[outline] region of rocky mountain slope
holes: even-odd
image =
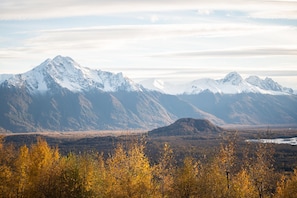
[[[226,94],[213,93],[208,91],[197,94],[191,94],[193,95],[186,94],[180,95],[179,98],[190,103],[203,111],[216,116],[221,119],[226,123],[241,125],[264,125],[268,126],[279,125],[296,125],[297,117],[297,95],[274,95],[254,93]]]

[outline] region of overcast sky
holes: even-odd
[[[69,56],[83,66],[114,72],[122,72],[137,82],[145,78],[156,78],[166,80],[182,81],[208,77],[213,78],[223,78],[228,72],[237,71],[244,77],[251,75],[257,75],[261,77],[271,77],[282,85],[297,89],[297,1],[293,0],[204,0],[196,0],[190,1],[182,0],[43,0],[0,0],[0,73],[22,73],[31,69],[48,58],[53,58],[57,55]]]

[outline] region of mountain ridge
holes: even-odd
[[[174,95],[185,94],[198,94],[207,90],[214,93],[226,94],[255,93],[275,95],[282,95],[295,94],[294,90],[290,88],[284,87],[272,79],[267,77],[264,80],[257,76],[250,76],[245,79],[237,72],[229,72],[224,78],[216,80],[209,78],[205,78],[197,79],[187,83],[175,84],[170,83],[157,79],[148,79],[137,83],[120,73],[115,74],[107,71],[103,71],[95,69],[91,69],[87,67],[83,67],[77,63],[72,58],[59,55],[52,59],[48,59],[31,70],[21,74],[0,74],[0,83],[1,85],[5,80],[7,85],[16,86],[23,86],[28,87],[31,92],[36,93],[46,92],[50,90],[49,84],[55,83],[56,86],[68,89],[74,92],[88,91],[90,89],[97,89],[106,92],[114,92],[118,90],[133,91],[142,91],[146,89]]]
[[[251,86],[256,90],[262,88],[275,90],[275,93],[281,93],[288,90],[269,78],[263,80],[258,77],[253,77],[248,80],[255,85],[248,84],[237,72],[227,74],[225,78],[217,80],[209,79],[203,79],[206,85],[212,85],[211,89],[201,89],[200,79],[186,87],[170,86],[171,90],[182,88],[189,91],[178,95],[169,94],[147,89],[119,73],[114,73],[83,67],[69,57],[57,56],[53,59],[48,59],[33,69],[22,74],[10,75],[0,75],[0,129],[16,132],[41,131],[62,131],[89,130],[150,129],[166,125],[182,118],[206,119],[217,125],[234,124],[256,125],[285,124],[297,124],[297,95],[286,93],[280,94],[272,94],[268,91],[264,94],[260,92],[241,92],[245,89],[236,89],[238,85],[249,90]],[[152,81],[161,90],[170,85],[159,81]],[[226,94],[217,85],[224,85],[225,89],[233,91],[232,94]]]
[[[224,78],[216,80],[209,78],[203,78],[192,81],[187,83],[179,84],[175,84],[167,83],[163,81],[156,79],[149,79],[139,82],[147,89],[160,91],[164,93],[176,95],[185,94],[198,94],[205,91],[209,91],[213,93],[226,94],[254,93],[266,94],[275,95],[282,95],[295,94],[293,89],[281,86],[280,84],[276,82],[272,79],[267,77],[263,80],[257,76],[250,76],[244,80],[238,72],[229,72]],[[163,86],[157,86],[161,84]],[[171,88],[175,86],[175,89]]]
[[[221,120],[216,118],[215,116],[202,111],[187,102],[182,100],[175,96],[149,91],[125,77],[120,73],[116,74],[99,70],[93,70],[79,65],[72,59],[68,57],[57,56],[53,59],[48,59],[36,67],[26,73],[9,76],[0,85],[0,128],[14,132],[44,131],[51,130],[58,131],[89,130],[150,129],[159,126],[165,125],[181,117],[185,117],[207,118],[216,123],[225,123]]]

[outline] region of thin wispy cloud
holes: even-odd
[[[269,56],[296,56],[297,54],[297,48],[289,48],[277,47],[279,48],[273,47],[270,48],[266,47],[258,47],[254,48],[249,48],[227,49],[213,50],[199,51],[181,52],[165,53],[152,55],[151,57],[176,58],[189,58],[210,57],[219,57],[217,58],[224,57],[248,57]]]
[[[231,37],[241,35],[252,34],[261,31],[265,29],[269,30],[276,27],[268,27],[264,28],[258,25],[245,25],[233,23],[228,23],[222,24],[215,23],[211,24],[179,24],[145,25],[123,25],[103,26],[80,28],[68,28],[44,30],[32,31],[32,38],[24,39],[23,41],[24,47],[8,47],[0,49],[0,56],[2,58],[15,56],[21,52],[27,51],[28,53],[46,51],[54,51],[58,49],[71,50],[73,49],[78,50],[80,49],[89,50],[95,49],[100,50],[120,49],[121,46],[130,44],[131,42],[136,45],[144,45],[142,41],[158,41],[159,39],[168,40],[172,39],[174,40],[178,40],[182,38],[193,37]],[[26,34],[30,34],[27,31]]]
[[[224,36],[231,37],[235,35],[251,34],[252,32],[263,31],[265,27],[253,25],[247,25],[235,24],[229,23],[231,24],[182,24],[148,25],[129,25],[107,26],[103,26],[83,28],[55,29],[36,32],[37,36],[27,41],[28,44],[37,45],[44,45],[44,43],[63,44],[71,42],[73,44],[83,42],[90,42],[94,43],[97,41],[102,41],[135,40],[160,39],[167,39],[179,37],[195,36],[210,37],[220,37]]]
[[[158,11],[165,11],[185,9],[184,10],[190,9],[205,10],[242,10],[253,13],[250,15],[263,18],[271,17],[269,18],[297,18],[296,8],[297,2],[295,1],[282,1],[278,0],[274,1],[266,1],[262,0],[254,1],[239,0],[235,1],[219,0],[197,1],[193,0],[187,0],[183,1],[177,0],[167,0],[161,1],[155,0],[147,1],[129,0],[125,1],[119,0],[112,0],[108,1],[100,0],[96,1],[90,0],[81,1],[75,0],[66,0],[62,1],[56,0],[47,0],[43,1],[33,0],[24,1],[18,0],[4,0],[0,2],[0,19],[9,20],[22,20],[46,18],[54,18],[91,15],[99,15],[116,13],[120,13]]]

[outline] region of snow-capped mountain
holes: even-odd
[[[227,74],[224,79],[219,80],[218,82],[222,84],[231,85],[229,84],[236,86],[238,86],[242,84],[243,82],[243,78],[236,72],[232,72],[228,74]]]
[[[80,66],[75,61],[68,57],[57,56],[53,59],[48,59],[38,66],[26,73],[9,76],[10,75],[1,75],[0,92],[0,129],[16,132],[43,130],[78,130],[125,129],[154,128],[160,126],[166,125],[181,117],[207,118],[215,123],[224,123],[223,121],[210,114],[201,111],[192,105],[180,99],[176,96],[163,94],[159,92],[151,92],[145,89],[140,85],[135,83],[129,79],[124,77],[122,73],[115,74],[99,70],[94,70]]]
[[[111,92],[123,90],[124,91],[142,91],[142,88],[131,80],[125,77],[124,77],[122,73],[114,74],[113,73],[99,70],[94,70],[81,66],[69,57],[57,56],[53,59],[48,59],[33,69],[25,73],[16,75],[10,75],[2,76],[2,83],[6,83],[8,86],[23,87],[27,89],[32,93],[36,93],[45,92],[50,90],[54,87],[58,87],[65,88],[73,92],[79,92],[86,91],[94,89],[100,90],[106,92]]]
[[[0,75],[0,130],[6,130],[14,132],[53,130],[57,131],[66,130],[136,129],[149,129],[166,125],[180,118],[187,118],[207,119],[216,124],[241,124],[252,125],[259,124],[263,125],[282,124],[297,125],[297,95],[291,94],[293,90],[283,87],[269,78],[263,80],[254,76],[244,79],[236,72],[229,73],[225,78],[217,80],[211,79],[200,79],[189,83],[177,85],[155,79],[142,82],[147,88],[158,91],[151,91],[125,77],[121,73],[115,74],[108,72],[86,68],[81,66],[69,57],[58,56],[53,59],[48,59],[33,69],[23,74],[11,75]]]
[[[222,79],[216,80],[208,78],[200,79],[187,83],[180,84],[172,83],[156,79],[149,79],[142,81],[138,84],[126,77],[124,77],[122,73],[115,74],[107,71],[96,70],[81,66],[69,57],[57,56],[53,59],[48,59],[33,69],[25,73],[16,75],[6,74],[0,75],[0,84],[4,83],[8,86],[20,87],[24,87],[32,93],[43,93],[58,87],[65,88],[73,92],[80,92],[95,89],[105,92],[126,91],[143,91],[144,88],[168,94],[176,95],[181,94],[198,94],[204,91],[209,91],[213,93],[227,94],[250,93],[257,93],[275,95],[294,94],[294,91],[290,88],[286,88],[269,78],[262,79],[257,76],[251,76],[245,79],[244,79],[236,72],[232,72],[228,74]]]
[[[156,86],[156,82],[160,82],[155,79],[152,84],[151,82],[149,85],[149,81],[140,82],[144,87],[153,90],[161,91],[164,93],[175,94],[173,95],[180,94],[198,94],[204,91],[208,91],[213,93],[228,94],[251,93],[257,93],[275,95],[281,95],[294,94],[293,90],[289,88],[283,87],[279,84],[271,79],[272,78],[267,78],[263,80],[256,76],[251,76],[244,80],[239,73],[235,72],[231,72],[222,79],[217,80],[206,78],[195,80],[189,83],[179,84],[173,85],[165,82],[161,82],[163,86]]]
[[[270,78],[267,77],[263,80],[256,76],[251,76],[247,78],[246,81],[250,84],[260,88],[260,89],[273,91],[278,92],[290,93],[291,94],[293,93],[293,89],[289,88],[283,87],[281,85],[274,81]]]

